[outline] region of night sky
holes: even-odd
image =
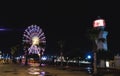
[[[15,45],[20,44],[21,44],[22,40],[22,35],[25,29],[29,26],[33,24],[39,25],[43,30],[45,33],[47,42],[46,51],[49,51],[49,53],[52,53],[57,51],[58,49],[58,42],[59,40],[63,40],[65,43],[65,47],[66,51],[70,51],[75,50],[75,48],[81,49],[79,50],[82,51],[91,49],[91,44],[88,37],[87,36],[87,31],[89,27],[92,27],[93,21],[98,17],[96,16],[101,16],[101,18],[105,19],[106,23],[106,29],[109,33],[108,34],[108,48],[111,50],[120,50],[119,44],[120,42],[119,31],[120,33],[119,27],[119,23],[120,15],[118,2],[110,2],[99,0],[100,1],[95,1],[89,2],[91,1],[81,2],[66,2],[68,1],[60,2],[50,2],[46,1],[36,2],[30,2],[18,3],[20,2],[15,3],[3,2],[5,3],[1,5],[0,14],[0,28],[4,28],[8,30],[2,31],[0,31],[0,50],[6,50]]]

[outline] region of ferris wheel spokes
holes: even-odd
[[[27,54],[40,54],[40,52],[44,52],[45,50],[44,46],[38,45],[40,44],[45,45],[46,43],[46,38],[43,31],[39,26],[35,25],[30,25],[32,26],[28,26],[28,28],[24,31],[23,38],[23,40],[24,38],[23,43],[25,43],[29,44],[28,51],[29,53]],[[34,41],[34,42],[33,43],[33,41]],[[36,43],[36,41],[37,41],[37,42]]]

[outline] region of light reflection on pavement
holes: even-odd
[[[29,64],[30,66],[30,68],[28,68],[28,73],[34,75],[39,75],[40,73],[39,63],[33,63]]]
[[[90,75],[84,72],[80,71],[75,71],[61,70],[57,68],[59,67],[54,67],[46,66],[42,67],[44,66],[29,66],[18,64],[0,64],[0,76],[90,76]]]
[[[30,68],[28,68],[28,73],[32,75],[44,76],[49,72],[46,72],[41,69],[40,70],[39,63],[31,63],[30,66]]]

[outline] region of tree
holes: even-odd
[[[93,28],[89,28],[88,31],[88,37],[92,42],[93,50],[95,51],[97,48],[96,41],[100,32],[100,30]]]
[[[27,44],[23,46],[25,47],[23,48],[25,52],[25,65],[28,65],[28,45]]]
[[[96,67],[97,61],[97,60],[96,56],[97,58],[96,54],[97,50],[97,46],[96,42],[99,34],[100,32],[100,30],[99,29],[91,28],[93,29],[89,29],[88,32],[88,36],[91,41],[92,41],[93,51],[94,54],[92,55],[94,56],[93,59],[94,59],[93,64],[93,74],[96,75],[97,73],[97,65]]]
[[[11,47],[11,53],[13,61],[15,61],[15,56],[16,56],[19,49],[19,45],[14,45],[16,46]]]
[[[64,42],[65,41],[62,40],[58,41],[59,49],[60,47],[60,52],[61,62],[61,66],[63,66],[63,61],[62,56],[63,58],[63,52]]]

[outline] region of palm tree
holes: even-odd
[[[93,54],[94,58],[93,56],[94,59],[93,64],[93,74],[96,75],[97,73],[97,68],[96,64],[97,58],[96,59],[97,55],[96,57],[97,48],[96,41],[97,41],[100,30],[99,29],[91,28],[93,29],[89,29],[88,32],[88,36],[91,41],[92,41],[93,50],[94,56]]]
[[[92,42],[93,49],[95,52],[97,48],[96,41],[97,41],[100,30],[94,28],[90,28],[88,31],[88,36],[89,38]]]
[[[19,49],[19,45],[14,45],[16,46],[11,47],[11,52],[10,50],[12,57],[13,61],[15,61],[15,57]]]
[[[64,42],[65,41],[61,40],[59,42],[58,40],[59,49],[60,47],[60,52],[61,62],[61,66],[63,66],[63,58],[62,60],[63,54]]]
[[[26,45],[24,46],[25,56],[25,65],[28,65],[28,45]]]

